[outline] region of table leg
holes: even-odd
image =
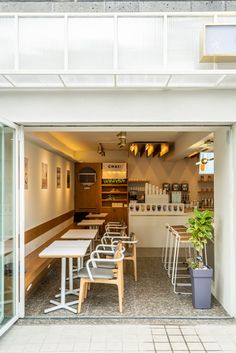
[[[45,310],[44,313],[48,313],[54,311],[62,309],[65,309],[71,312],[76,313],[77,313],[77,310],[73,308],[70,307],[70,305],[73,305],[78,303],[78,301],[70,302],[71,303],[66,303],[65,299],[66,293],[66,258],[62,258],[61,261],[61,291],[60,298],[61,298],[60,302],[53,300],[50,301],[51,305],[52,304],[56,306]]]
[[[75,289],[73,287],[73,278],[74,280],[73,273],[73,258],[69,258],[69,289],[67,290],[65,290],[65,295],[74,295],[79,296],[79,288]],[[61,297],[62,293],[61,291],[61,293],[54,296],[57,298]]]

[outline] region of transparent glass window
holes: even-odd
[[[0,225],[1,223],[0,232],[0,329],[15,316],[16,312],[15,302],[16,302],[16,255],[16,247],[15,198],[15,157],[14,153],[15,137],[15,131],[7,126],[0,124]]]
[[[15,39],[15,35],[14,28],[15,30],[14,22],[14,18],[8,18],[0,17],[0,69],[13,69],[14,67],[14,61]]]
[[[118,18],[118,66],[120,69],[149,68],[160,68],[163,63],[163,20],[161,17],[151,18],[146,17],[144,18],[134,18],[131,17],[127,18]]]
[[[210,23],[213,21],[213,17],[169,17],[168,20],[168,44],[167,42],[168,50],[168,68],[175,69],[209,69],[213,68],[213,65],[208,63],[200,64],[200,39],[201,31],[203,28],[203,24]]]
[[[113,54],[114,32],[113,18],[68,18],[68,63],[69,69],[112,69],[113,65]]]
[[[63,69],[64,65],[64,18],[19,18],[19,61],[20,69]]]

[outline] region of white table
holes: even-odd
[[[98,219],[92,220],[87,219],[83,220],[81,222],[77,223],[77,226],[82,227],[90,227],[91,229],[95,228],[99,228],[98,227],[103,225],[105,222],[105,220]]]
[[[90,253],[91,253],[93,249],[94,241],[96,238],[98,234],[98,229],[69,229],[61,238],[61,239],[70,240],[91,240],[90,245]]]
[[[58,240],[60,241],[55,241],[42,251],[39,255],[39,257],[46,258],[61,258],[61,294],[56,296],[61,298],[60,302],[54,300],[50,300],[50,303],[56,306],[48,309],[44,310],[44,313],[48,313],[57,310],[61,309],[65,309],[74,313],[78,312],[73,308],[70,306],[78,303],[78,300],[71,302],[66,303],[65,299],[67,294],[77,294],[73,287],[73,279],[72,272],[73,258],[83,258],[85,255],[89,246],[90,246],[91,241],[87,240],[74,240],[76,241],[70,240],[69,241],[63,240]],[[69,291],[66,292],[66,261],[67,257],[69,259],[70,269],[70,286]]]
[[[89,219],[97,219],[106,218],[108,215],[108,213],[91,213],[87,215],[86,218]]]

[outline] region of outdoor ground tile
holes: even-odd
[[[181,342],[173,342],[171,343],[172,349],[177,351],[178,350],[187,351],[188,349],[186,344]]]
[[[221,350],[221,347],[216,343],[203,343],[205,350],[210,351],[214,351]]]
[[[195,351],[204,350],[204,348],[202,344],[198,342],[194,342],[190,343],[187,343],[189,350]]]

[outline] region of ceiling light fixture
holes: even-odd
[[[149,157],[153,154],[154,150],[154,145],[150,143],[147,143],[145,146],[145,152],[147,157]]]
[[[129,147],[129,149],[130,153],[134,155],[134,156],[138,156],[137,155],[139,151],[138,144],[136,143],[132,143]]]
[[[214,160],[214,158],[209,158],[211,159],[206,158],[202,158],[202,159],[194,164],[198,165],[202,165],[200,164],[205,165],[210,161]]]
[[[125,148],[126,144],[126,132],[119,132],[117,135],[117,136],[119,140],[118,144],[119,148]]]
[[[105,155],[105,153],[103,145],[100,143],[98,144],[97,153],[100,154],[103,158]]]
[[[159,155],[159,157],[162,157],[169,152],[169,144],[167,143],[161,143]]]

